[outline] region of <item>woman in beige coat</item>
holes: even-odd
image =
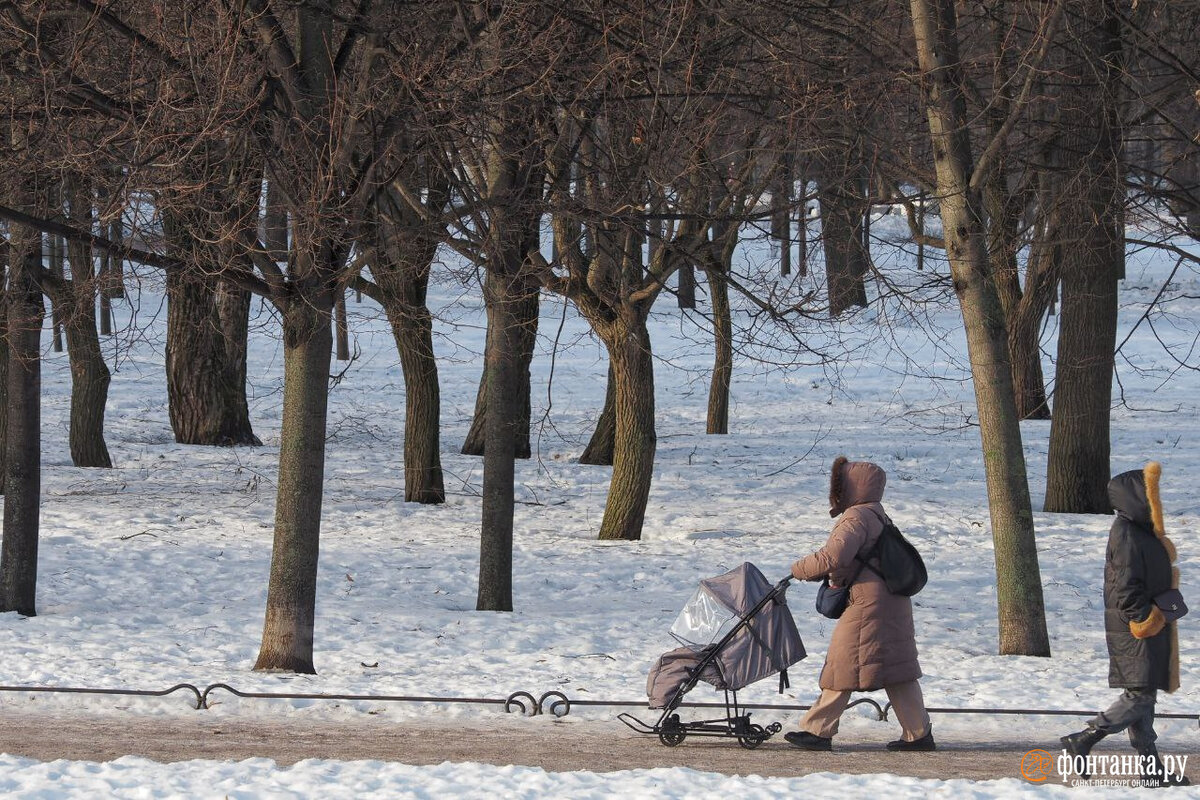
[[[784,736],[792,745],[810,750],[830,750],[842,714],[854,691],[885,690],[904,732],[901,739],[887,744],[889,750],[920,751],[936,749],[918,680],[922,674],[918,661],[910,598],[889,593],[882,578],[855,558],[870,551],[883,529],[886,515],[881,504],[887,473],[871,462],[851,462],[839,455],[831,468],[830,515],[839,519],[824,547],[792,564],[791,575],[800,580],[820,580],[828,576],[832,585],[842,585],[856,574],[847,608],[835,627],[819,682],[822,692],[801,723],[801,730]]]

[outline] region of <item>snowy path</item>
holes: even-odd
[[[101,762],[132,754],[163,763],[196,759],[233,760],[266,757],[283,766],[311,758],[345,761],[372,760],[398,762],[417,766],[456,762],[533,766],[556,772],[598,772],[665,767],[686,767],[707,772],[768,777],[794,777],[816,772],[832,772],[853,775],[884,773],[922,778],[987,780],[1018,777],[1022,757],[1033,745],[1057,752],[1056,742],[944,743],[937,753],[895,754],[882,749],[883,742],[850,740],[833,753],[811,753],[794,749],[778,737],[749,752],[730,740],[689,741],[674,749],[661,746],[654,738],[635,735],[617,723],[511,719],[503,716],[484,726],[478,718],[465,725],[450,727],[435,717],[427,726],[408,721],[401,724],[378,718],[358,724],[295,720],[288,723],[240,718],[124,716],[104,715],[50,716],[5,712],[0,730],[0,752],[47,762],[59,759]],[[1121,743],[1110,748],[1114,754],[1128,749]]]

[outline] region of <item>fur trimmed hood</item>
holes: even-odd
[[[1128,519],[1144,529],[1153,533],[1164,545],[1172,562],[1176,560],[1175,546],[1165,534],[1163,510],[1160,493],[1161,465],[1157,462],[1150,462],[1141,470],[1132,470],[1119,474],[1110,480],[1107,487],[1109,500],[1117,514]]]

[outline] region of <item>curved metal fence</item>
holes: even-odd
[[[501,706],[506,713],[517,711],[526,716],[548,714],[559,717],[568,715],[573,707],[607,707],[646,708],[646,701],[587,700],[572,699],[558,690],[547,691],[537,697],[526,691],[514,692],[503,698],[317,693],[300,693],[244,691],[222,682],[207,685],[204,689],[189,683],[181,683],[162,690],[74,687],[30,686],[0,686],[0,692],[19,693],[46,693],[92,695],[112,695],[138,697],[164,697],[177,692],[187,692],[195,710],[210,709],[209,697],[216,691],[223,691],[240,698],[266,700],[326,700],[437,704],[468,704]],[[928,707],[929,714],[959,714],[1037,716],[1095,716],[1099,710],[1063,709]],[[740,704],[745,709],[788,712],[807,711],[811,706],[795,704]],[[873,707],[877,719],[886,720],[891,709],[890,702],[881,706],[874,698],[862,697],[851,702],[848,706],[867,705]],[[1200,727],[1200,715],[1194,713],[1156,712],[1156,719],[1176,719],[1195,720]],[[722,703],[684,702],[679,707],[702,708],[723,708]]]

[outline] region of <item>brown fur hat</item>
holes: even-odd
[[[841,500],[842,496],[843,468],[850,460],[844,455],[839,455],[834,461],[831,468],[829,497],[830,511],[830,517],[838,517],[844,510]]]

